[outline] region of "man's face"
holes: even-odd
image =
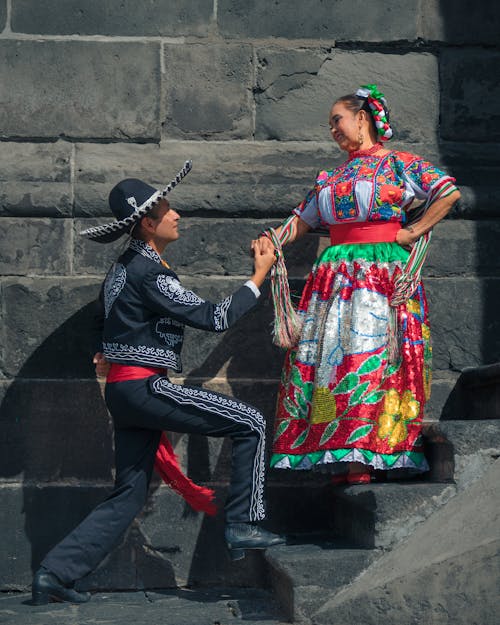
[[[179,238],[178,225],[180,215],[171,207],[166,199],[162,199],[159,203],[156,213],[159,215],[155,218],[150,218],[154,224],[155,237],[166,243],[174,241]]]

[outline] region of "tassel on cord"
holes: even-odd
[[[172,446],[165,433],[162,433],[155,460],[155,468],[163,480],[168,485],[176,492],[181,495],[192,508],[197,511],[203,512],[211,516],[215,515],[217,510],[214,501],[214,491],[196,484],[183,473],[179,465],[178,460]]]
[[[270,274],[272,299],[274,304],[273,343],[278,346],[289,349],[297,345],[300,335],[302,325],[301,320],[292,303],[291,298],[287,272],[282,249],[282,245],[289,237],[294,215],[286,221],[281,230],[282,236],[278,236],[276,229],[270,228],[261,234],[269,238],[275,247],[277,259]]]
[[[388,354],[388,362],[391,364],[396,364],[401,360],[402,332],[398,318],[398,307],[406,303],[414,293],[418,286],[420,279],[423,264],[427,254],[433,231],[429,231],[418,239],[414,245],[402,272],[396,279],[394,285],[394,290],[390,302],[389,317]]]

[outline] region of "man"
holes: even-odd
[[[184,325],[212,331],[224,331],[255,306],[260,293],[259,289],[274,261],[274,253],[264,249],[258,241],[251,242],[254,253],[254,274],[235,293],[216,304],[208,302],[182,286],[176,275],[160,257],[166,246],[177,239],[179,215],[168,203],[166,195],[192,168],[188,161],[172,183],[161,192],[137,179],[126,179],[114,187],[109,198],[110,208],[117,219],[112,223],[88,229],[83,234],[98,242],[111,242],[127,232],[131,235],[129,247],[111,267],[103,284],[100,297],[103,313],[102,349],[93,357],[99,368],[105,360],[111,363],[105,394],[106,403],[114,421],[116,477],[114,489],[108,498],[96,508],[67,536],[46,555],[34,577],[32,586],[33,602],[38,605],[54,600],[82,603],[90,598],[89,593],[79,593],[73,589],[74,582],[92,571],[117,544],[145,503],[158,445],[163,430],[230,437],[233,443],[231,483],[225,507],[226,522],[225,537],[232,559],[243,558],[245,549],[261,549],[284,542],[283,538],[259,527],[256,523],[265,517],[264,474],[265,421],[263,415],[253,407],[226,396],[199,388],[172,384],[167,377],[167,368],[180,372]]]

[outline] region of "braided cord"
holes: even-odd
[[[296,346],[300,336],[301,326],[301,320],[292,303],[287,273],[282,246],[292,238],[294,230],[295,215],[292,215],[283,222],[280,233],[274,228],[270,228],[260,234],[270,239],[274,246],[277,259],[270,272],[271,290],[274,308],[273,343],[281,347],[289,349]]]

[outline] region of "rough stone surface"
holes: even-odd
[[[47,216],[54,217],[71,215],[72,201],[70,162],[72,149],[69,144],[59,141],[55,143],[22,143],[6,142],[0,144],[0,215],[6,215],[28,217]]]
[[[447,219],[440,223],[434,228],[432,240],[424,267],[424,276],[440,277],[453,276],[495,276],[499,274],[500,268],[500,259],[496,253],[500,232],[500,222],[493,220],[476,221]]]
[[[318,536],[305,538],[306,542],[268,549],[265,556],[270,569],[269,573],[273,590],[277,599],[285,614],[291,622],[306,622],[307,615],[314,611],[331,595],[345,585],[350,583],[365,569],[370,565],[378,554],[375,550],[367,550],[349,547],[339,541],[324,539]]]
[[[464,367],[491,363],[500,360],[500,341],[499,320],[494,310],[483,304],[487,302],[500,301],[500,280],[496,278],[430,278],[425,282],[429,301],[430,318],[433,335],[433,366],[437,369],[461,371]]]
[[[7,1],[5,0],[0,0],[0,32],[4,29],[6,24],[7,10]]]
[[[64,379],[74,377],[88,377],[90,366],[89,358],[93,347],[90,325],[92,309],[89,305],[96,297],[99,283],[89,278],[6,278],[2,284],[2,307],[4,315],[4,341],[2,369],[7,375],[36,378]]]
[[[0,222],[1,226],[0,233],[0,275],[23,275],[36,273],[37,275],[64,274],[70,272],[71,247],[71,237],[72,223],[67,220],[31,219],[27,221],[17,218],[2,218]]]
[[[224,214],[267,217],[288,215],[293,207],[297,206],[314,183],[317,171],[338,165],[346,159],[331,140],[318,143],[314,141],[254,141],[164,141],[159,145],[118,144],[104,145],[86,143],[77,144],[75,156],[75,212],[78,217],[109,217],[108,196],[110,189],[120,180],[126,177],[138,177],[160,188],[166,185],[187,159],[193,160],[193,171],[169,196],[171,203],[185,215],[194,212],[209,217]],[[466,157],[462,151],[449,151],[442,157],[435,146],[400,142],[393,144],[394,149],[407,150],[423,155],[437,165],[456,175],[455,168]],[[457,215],[469,218],[476,214],[493,217],[499,212],[493,185],[486,196],[471,189],[466,205],[461,207]],[[488,164],[482,154],[471,151],[481,168]],[[495,156],[492,150],[490,156],[489,176],[494,175],[491,165]]]
[[[220,31],[227,37],[283,37],[293,39],[305,38],[344,41],[373,41],[414,40],[417,35],[418,13],[418,4],[409,0],[398,2],[394,0],[368,5],[360,0],[340,0],[333,3],[327,1],[301,0],[286,1],[280,0],[270,3],[265,0],[257,0],[250,4],[240,0],[218,0],[218,22]]]
[[[473,421],[443,421],[425,424],[423,429],[429,453],[426,452],[431,464],[431,479],[446,480],[453,479],[460,491],[464,489],[487,473],[500,454],[500,419],[486,420],[477,419]],[[432,453],[433,447],[437,449]]]
[[[258,61],[256,124],[256,138],[262,139],[326,141],[329,137],[328,118],[331,105],[336,98],[353,91],[353,85],[376,82],[387,97],[392,112],[391,122],[398,140],[406,142],[434,142],[436,138],[439,110],[438,89],[438,65],[436,57],[431,53],[385,54],[374,52],[359,53],[335,49],[327,53],[319,49],[287,51],[261,48],[257,51]],[[419,123],[415,124],[412,120],[419,118]]]
[[[427,40],[442,41],[454,44],[483,44],[498,45],[498,34],[500,26],[497,6],[495,0],[482,0],[479,8],[475,0],[423,0],[421,7],[422,15],[422,37]]]
[[[99,44],[79,41],[48,41],[0,40],[0,83],[10,85],[10,89],[0,91],[0,125],[2,138],[19,137],[57,138],[65,136],[83,138],[98,137],[119,140],[139,139],[150,140],[159,138],[159,98],[158,87],[160,67],[159,44],[103,42]]]
[[[248,139],[252,136],[251,93],[253,73],[252,67],[253,53],[250,45],[200,45],[166,46],[164,55],[166,94],[166,117],[163,127],[163,135],[167,138],[191,138]]]
[[[12,0],[12,28],[13,32],[58,35],[69,35],[73,34],[86,35],[142,36],[180,36],[184,35],[201,36],[207,35],[212,14],[212,4],[203,0],[188,0],[180,3],[164,2],[160,0],[154,0],[139,4],[131,0],[93,0],[84,4],[75,0],[49,0],[43,3],[34,3],[29,0]]]
[[[213,218],[209,219],[186,217],[181,219],[179,227],[180,238],[175,244],[168,247],[165,256],[170,266],[180,275],[184,276],[205,275],[229,276],[234,275],[244,277],[251,274],[250,242],[263,230],[271,226],[277,226],[281,220],[261,220],[241,218]],[[99,275],[104,273],[117,256],[123,244],[122,239],[110,245],[99,245],[83,237],[75,236],[75,244],[74,271],[79,275],[86,274]],[[315,234],[303,238],[294,245],[285,249],[286,260],[289,277],[304,277],[308,273],[324,242]],[[76,232],[95,224],[106,223],[106,219],[102,218],[97,220],[75,220],[75,228]]]
[[[451,139],[456,136],[457,128],[461,128],[460,135],[463,140],[488,142],[493,141],[498,141],[500,137],[500,115],[497,104],[500,97],[500,87],[494,75],[489,69],[493,66],[497,66],[500,61],[500,51],[489,51],[487,63],[485,61],[484,50],[471,48],[458,52],[452,52],[447,50],[442,53],[440,66],[442,95],[441,100],[441,116],[442,122],[441,131],[443,139]]]
[[[404,539],[414,531],[415,527],[455,495],[455,486],[449,485],[422,483],[388,483],[369,485],[343,487],[336,489],[333,519],[333,529],[339,535],[348,539],[358,545],[369,548],[378,547],[387,548]]]
[[[161,146],[141,145],[106,145],[78,144],[76,149],[75,214],[80,217],[109,216],[108,195],[111,188],[121,179],[127,177],[138,177],[160,187],[166,185],[187,159],[193,159],[193,170],[169,196],[172,205],[184,212],[201,211],[208,214],[219,213],[246,214],[259,213],[266,216],[274,214],[289,214],[291,208],[297,205],[314,182],[317,170],[330,164],[335,151],[331,143],[319,145],[240,142],[187,142],[162,142]]]
[[[220,623],[222,625],[238,625],[243,621],[250,622],[254,625],[286,625],[279,616],[279,611],[270,593],[259,589],[227,588],[193,589],[182,588],[156,592],[102,593],[94,595],[91,602],[83,605],[55,604],[35,608],[29,604],[30,595],[6,594],[0,598],[0,618],[13,625],[64,625],[68,623],[75,625],[92,625],[97,622],[104,622],[110,625],[146,625],[150,623],[162,623],[162,625],[203,625]]]
[[[500,473],[500,460],[487,473],[470,487],[450,501],[422,524],[398,547],[374,563],[357,582],[325,603],[310,619],[316,625],[327,625],[341,622],[347,625],[357,625],[361,622],[374,625],[382,621],[394,625],[417,622],[448,623],[452,622],[461,625],[495,625],[500,607],[498,593],[500,506],[498,484]]]
[[[43,482],[67,480],[110,480],[112,475],[113,455],[112,425],[105,406],[100,387],[96,381],[71,380],[29,379],[17,379],[2,384],[4,394],[0,402],[1,423],[0,444],[3,452],[0,458],[0,479],[16,480],[22,475],[24,480]],[[40,376],[52,377],[45,369]]]

